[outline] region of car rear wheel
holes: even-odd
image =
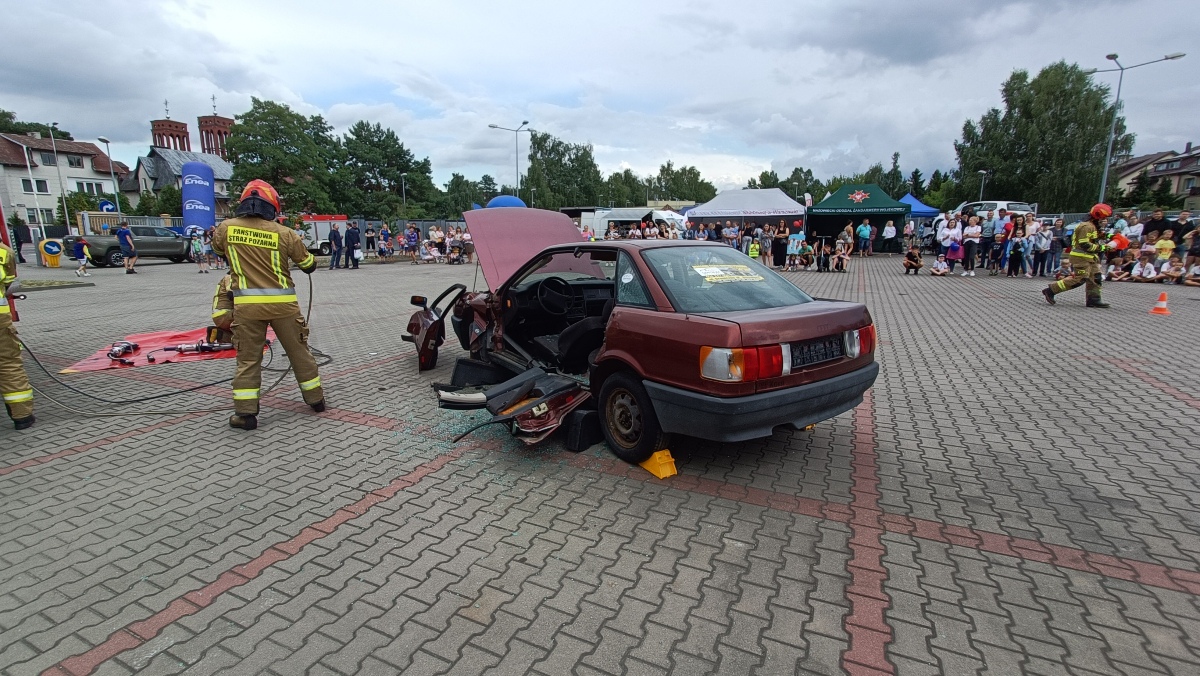
[[[184,256],[172,256],[167,259],[171,262],[176,264],[183,263],[188,258]]]
[[[124,257],[120,250],[108,251],[105,258],[107,265],[114,267],[119,267],[123,265],[124,261]]]
[[[627,373],[615,373],[605,380],[600,390],[600,407],[601,425],[606,441],[617,457],[631,463],[640,463],[648,459],[653,453],[666,447],[669,436],[662,431],[648,395],[636,377]]]
[[[319,252],[321,256],[327,256],[331,255],[331,245],[328,243],[322,243],[319,247]]]

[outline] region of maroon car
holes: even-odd
[[[603,436],[618,457],[636,463],[665,447],[672,432],[717,441],[737,441],[768,436],[779,426],[802,428],[853,409],[877,378],[878,366],[874,361],[875,328],[865,305],[813,299],[782,277],[727,245],[676,240],[585,241],[566,215],[537,209],[499,208],[465,213],[488,289],[469,293],[459,284],[430,306],[420,297],[405,338],[418,345],[420,369],[433,368],[449,315],[453,332],[470,357],[458,360],[453,381],[455,388],[501,383],[512,378],[503,396],[473,393],[477,403],[487,398],[492,412],[537,428],[539,440],[548,434],[545,416],[558,416],[552,427],[574,408],[595,403]]]

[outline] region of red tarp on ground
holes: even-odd
[[[108,354],[111,344],[103,348],[94,354],[59,372],[61,373],[91,372],[111,369],[170,363],[180,363],[219,359],[233,358],[236,354],[235,350],[201,353],[181,353],[159,349],[182,344],[195,344],[206,337],[207,328],[201,328],[188,331],[165,331],[127,336],[124,340],[140,345],[138,351],[132,354],[123,355],[126,360],[134,361],[133,365],[122,364],[118,361],[109,358]],[[267,339],[272,342],[276,339],[273,331],[268,328]],[[154,350],[155,362],[151,363],[146,358]]]

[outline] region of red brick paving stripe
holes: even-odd
[[[843,670],[850,671],[851,665],[860,665],[878,674],[895,674],[894,666],[887,660],[887,647],[893,640],[892,630],[886,621],[886,612],[891,600],[883,586],[889,575],[882,561],[885,550],[881,537],[885,531],[880,526],[879,487],[875,445],[873,393],[868,390],[862,403],[855,409],[852,459],[853,499],[849,507],[850,547],[852,555],[846,566],[851,579],[846,591],[851,610],[845,617],[844,628],[850,638],[849,647],[841,656]],[[860,293],[865,292],[865,284],[860,284]]]
[[[326,532],[317,528],[317,524],[330,525],[333,516],[303,529],[297,536],[269,548],[250,562],[236,566],[222,573],[215,581],[175,599],[164,609],[143,620],[132,623],[112,633],[104,642],[81,654],[70,657],[42,672],[42,676],[85,676],[96,670],[101,664],[126,651],[133,649],[154,638],[166,627],[184,617],[197,613],[229,590],[248,583],[270,567],[297,554],[307,545],[333,532],[333,527]],[[366,494],[363,498],[338,510],[335,514],[339,525],[364,512],[372,506],[414,484],[460,456],[466,449],[457,449],[420,465],[404,475],[395,479],[386,486]]]
[[[46,463],[58,459],[82,453],[127,439],[138,436],[204,415],[204,413],[192,413],[161,421],[145,427],[138,428],[71,447],[55,453],[29,459],[19,463],[0,468],[0,476],[4,476],[20,470]]]
[[[1139,364],[1141,360],[1110,358],[1101,358],[1122,368],[1128,373],[1142,380],[1152,386],[1186,404],[1195,410],[1200,411],[1200,399],[1180,390],[1169,384],[1163,382],[1140,368]]]

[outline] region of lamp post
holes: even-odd
[[[98,140],[105,144],[110,172],[110,178],[113,182],[115,207],[117,208],[118,222],[123,218],[122,215],[119,197],[119,187],[116,182],[113,159],[111,158],[110,145],[110,140],[103,136],[99,136]]]
[[[68,214],[65,193],[65,188],[58,156],[54,132],[57,127],[58,122],[52,122],[50,126],[50,135],[52,143],[52,148],[55,159],[56,170],[60,187],[60,195],[62,203],[64,224],[68,227],[68,232],[70,232],[70,224],[68,218]]]
[[[402,215],[403,213],[402,219],[406,221],[407,219],[407,214],[406,205],[407,201],[406,196],[406,180],[407,172],[401,172],[402,184]]]
[[[522,121],[521,125],[515,129],[503,127],[495,124],[488,124],[489,128],[494,129],[512,132],[514,133],[514,164],[515,174],[514,195],[519,198],[520,181],[519,164],[519,133],[523,131],[532,133],[534,130],[525,127],[530,123],[527,121]]]
[[[534,194],[537,187],[530,185],[530,205],[529,203],[530,208],[534,208]]]
[[[1126,67],[1121,65],[1118,60],[1119,56],[1115,53],[1106,55],[1106,59],[1113,61],[1117,68],[1105,69],[1090,69],[1083,72],[1088,75],[1107,72],[1119,72],[1118,85],[1113,105],[1114,109],[1110,129],[1100,188],[1099,202],[1103,203],[1106,197],[1108,176],[1115,137],[1115,127],[1120,104],[1120,97],[1124,71],[1164,61],[1181,59],[1187,54],[1177,52],[1168,54],[1161,58]]]
[[[987,170],[981,169],[976,172],[981,176],[981,184],[979,196],[979,201],[983,201],[984,190],[984,186],[986,182],[986,178],[988,174]]]

